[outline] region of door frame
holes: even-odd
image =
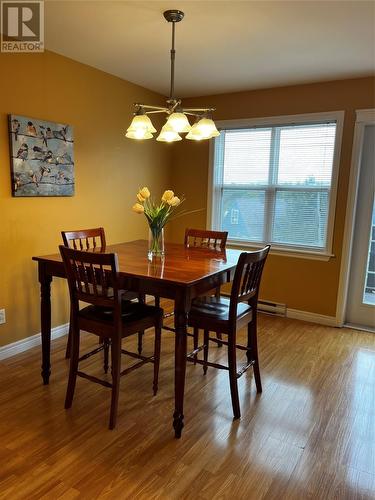
[[[346,311],[351,263],[353,241],[356,212],[359,182],[360,169],[361,165],[363,144],[365,127],[369,125],[375,125],[375,109],[365,109],[361,110],[356,110],[356,120],[354,130],[351,165],[349,181],[343,242],[340,270],[340,274],[336,310],[336,320],[337,326],[344,326],[345,322]]]

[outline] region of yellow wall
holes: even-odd
[[[335,257],[326,262],[280,256],[270,256],[265,271],[261,293],[262,298],[284,303],[290,308],[327,315],[335,316],[343,234],[355,116],[355,110],[375,107],[374,96],[374,78],[356,79],[330,82],[210,96],[185,100],[183,104],[198,107],[211,106],[216,107],[215,120],[263,117],[303,113],[344,110],[345,114],[334,234],[333,251]],[[171,183],[176,191],[185,193],[187,200],[185,208],[192,209],[206,207],[207,203],[208,143],[193,143],[193,141],[182,141],[175,144],[172,152]],[[184,224],[176,223],[172,229],[172,238],[177,241],[182,241],[184,226],[199,227],[206,227],[206,211],[184,218]]]
[[[87,227],[104,226],[109,244],[147,236],[146,222],[130,211],[137,189],[145,184],[160,193],[168,185],[170,148],[153,140],[140,143],[126,139],[123,134],[130,121],[133,102],[140,100],[155,103],[163,103],[163,98],[152,92],[95,69],[50,52],[42,54],[0,54],[0,308],[6,308],[7,323],[0,326],[0,346],[40,332],[39,307],[39,292],[36,263],[30,260],[33,255],[55,253],[60,242],[60,231]],[[7,113],[12,113],[69,124],[74,127],[76,188],[76,196],[69,198],[11,198],[7,118]],[[67,322],[66,283],[56,279],[53,286],[53,326]]]

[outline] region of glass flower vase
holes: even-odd
[[[164,228],[155,228],[149,227],[148,246],[148,257],[151,261],[155,257],[162,257],[164,254]]]

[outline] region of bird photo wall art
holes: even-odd
[[[49,196],[73,196],[75,183],[73,146],[74,146],[72,126],[11,114],[9,118],[10,150],[12,191],[12,195],[16,197]]]

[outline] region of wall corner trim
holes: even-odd
[[[0,347],[0,360],[2,360],[13,356],[26,351],[36,346],[41,345],[41,333],[37,333],[37,334],[4,346]],[[69,323],[61,325],[57,326],[51,329],[51,340],[53,340],[68,334],[69,328]]]

